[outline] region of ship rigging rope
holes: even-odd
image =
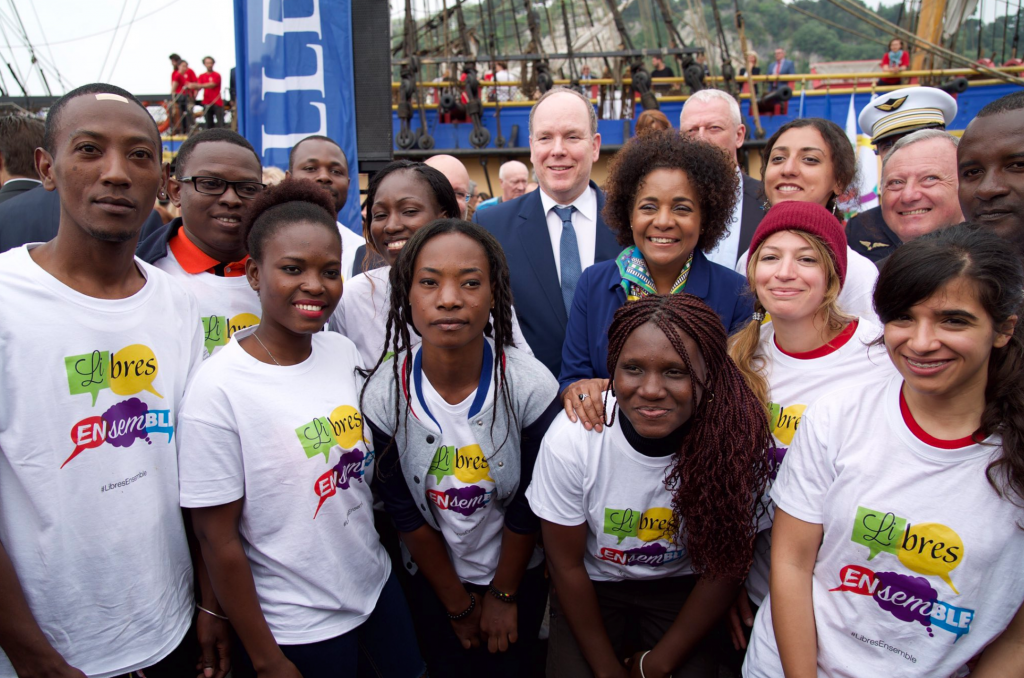
[[[112,49],[117,37],[117,32],[115,31],[111,38],[110,42],[99,73],[97,77],[97,82],[103,82],[103,75]],[[120,24],[129,0],[124,0],[118,17],[115,24],[119,25]]]
[[[70,43],[106,34],[120,29],[128,25],[132,22],[121,25],[117,25],[114,27],[79,37],[42,43],[38,43],[37,46],[46,46],[46,47]],[[154,15],[175,4],[181,0],[171,0],[169,2],[152,11],[137,17],[134,22],[137,22]]]
[[[47,43],[47,39],[43,25],[39,17],[36,7],[38,3],[34,2],[30,2],[29,5],[32,10],[34,16],[41,35],[44,41],[43,45],[47,47],[47,53],[52,64],[54,64],[53,69],[58,80],[63,86],[63,78],[56,68],[55,61],[52,50]]]
[[[113,62],[112,62],[110,71],[107,76],[107,80],[112,80],[114,72],[117,66],[120,62],[120,58],[125,46],[134,21],[130,21],[128,27],[125,32],[120,48]],[[142,3],[142,0],[138,0],[133,15],[133,20]]]
[[[832,21],[816,15],[793,4],[785,2],[784,0],[776,0],[781,4],[787,8],[807,16],[815,20],[844,31],[866,40],[888,47],[888,43],[882,40],[870,36]]]

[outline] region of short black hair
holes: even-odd
[[[175,177],[180,180],[186,175],[184,169],[195,148],[202,143],[213,142],[226,142],[251,150],[262,170],[262,164],[259,157],[254,148],[243,136],[227,128],[213,128],[215,129],[204,130],[189,137],[180,147],[175,160]]]
[[[206,59],[209,59],[215,63],[216,63],[216,61],[212,56],[206,55],[201,61],[201,62],[205,62]]]
[[[606,197],[602,214],[606,223],[616,234],[619,244],[625,247],[634,244],[631,220],[636,198],[644,179],[655,170],[662,169],[680,170],[685,173],[699,203],[702,228],[695,248],[705,252],[714,248],[727,232],[737,197],[739,181],[734,163],[723,150],[706,142],[688,138],[671,128],[667,130],[654,130],[629,140],[616,155],[612,162],[605,187]]]
[[[181,60],[183,59],[176,53],[171,53],[168,58],[172,60],[182,61]]]
[[[65,108],[70,101],[81,96],[92,94],[113,94],[124,98],[140,107],[147,114],[159,143],[160,135],[158,126],[143,103],[128,91],[116,86],[104,83],[90,83],[77,88],[60,97],[49,110],[46,117],[43,139],[43,148],[52,155],[56,152],[55,145],[57,132],[59,128],[60,119]]]
[[[979,118],[1024,109],[1024,91],[1017,91],[1002,97],[984,106],[975,116]]]
[[[375,253],[379,254],[370,236],[370,225],[372,218],[372,209],[378,188],[385,178],[396,172],[410,170],[415,172],[420,180],[426,184],[441,213],[446,217],[454,217],[461,214],[460,204],[449,181],[440,171],[419,161],[400,159],[391,162],[375,174],[368,184],[364,222],[364,235],[367,240],[367,248]]]
[[[0,114],[0,156],[8,174],[18,177],[38,178],[34,160],[34,149],[43,145],[45,125],[36,118],[21,114]]]
[[[349,166],[349,162],[343,148],[332,138],[322,135],[311,135],[302,139],[291,148],[289,155],[289,164],[288,162],[289,171],[291,171],[295,162],[296,149],[304,142],[312,140],[319,140],[326,141],[336,146],[341,153],[347,167]]]
[[[249,222],[246,226],[246,240],[250,256],[257,261],[262,261],[265,242],[283,227],[292,223],[314,223],[329,229],[338,240],[341,252],[341,237],[335,217],[333,197],[328,191],[313,181],[289,179],[267,189],[256,198],[249,213]]]

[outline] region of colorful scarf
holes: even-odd
[[[656,286],[640,251],[636,246],[629,246],[615,260],[622,280],[622,285],[627,297],[627,301],[634,301],[644,296],[657,294]],[[671,295],[683,292],[687,281],[694,254],[691,253],[671,289]]]

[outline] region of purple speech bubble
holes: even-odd
[[[461,488],[450,488],[444,492],[449,498],[448,505],[448,509],[459,513],[465,516],[469,516],[478,510],[486,506],[488,493],[480,486],[472,485]]]
[[[143,440],[152,445],[146,429],[146,416],[148,412],[148,406],[141,400],[133,397],[112,406],[101,416],[108,423],[107,436],[107,442],[116,447],[129,447],[137,440]]]
[[[890,572],[876,572],[875,575],[879,582],[873,597],[882,609],[886,610],[902,621],[919,623],[926,627],[931,627],[931,611],[938,598],[936,590],[932,588],[925,578]]]
[[[362,482],[364,473],[364,464],[363,466],[364,453],[357,448],[341,455],[339,463],[333,468],[337,473],[337,486],[344,490],[349,489],[349,484],[352,479]]]

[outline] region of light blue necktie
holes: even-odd
[[[560,239],[560,259],[561,287],[566,313],[569,313],[578,281],[581,275],[581,264],[576,235],[572,223],[572,215],[576,210],[575,206],[563,207],[555,206],[553,209],[562,222],[562,231]]]

